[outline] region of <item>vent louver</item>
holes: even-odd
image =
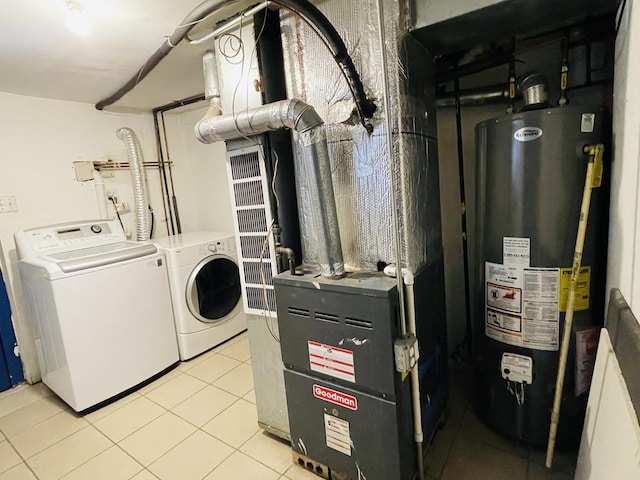
[[[246,313],[261,315],[267,313],[271,316],[276,316],[275,294],[273,288],[273,277],[277,272],[275,263],[271,260],[275,258],[273,242],[269,232],[272,221],[262,146],[255,146],[227,152],[227,167],[229,174],[234,217],[234,225],[237,240],[244,308]]]

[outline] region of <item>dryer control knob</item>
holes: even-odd
[[[217,250],[217,245],[213,243],[209,243],[208,245],[207,243],[207,247],[210,252],[215,253]]]

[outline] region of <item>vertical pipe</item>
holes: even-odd
[[[164,117],[164,111],[161,112],[162,126],[162,132],[165,144],[167,161],[167,168],[169,172],[169,178],[171,197],[171,203],[173,207],[173,210],[176,228],[176,234],[182,234],[180,218],[178,210],[177,199],[175,193],[175,189],[173,180],[171,163],[168,143],[168,139],[166,131],[166,123]]]
[[[154,125],[156,140],[156,144],[159,160],[159,172],[160,182],[163,193],[163,207],[166,223],[167,234],[171,235],[175,234],[173,218],[171,213],[167,179],[166,173],[165,164],[159,125],[158,118],[159,111],[153,111],[154,121]]]
[[[463,253],[464,284],[465,300],[465,319],[466,329],[463,344],[466,344],[468,358],[472,357],[472,346],[471,337],[472,333],[471,316],[469,276],[468,244],[467,237],[466,196],[462,134],[462,127],[459,80],[457,78],[454,80],[455,100],[457,143],[458,165],[461,212],[462,241]]]
[[[98,218],[103,219],[108,218],[106,203],[105,183],[103,178],[99,171],[94,169],[92,172],[92,176],[94,181],[95,190],[98,209]]]
[[[383,69],[383,78],[385,126],[391,189],[391,201],[396,252],[396,261],[401,327],[403,335],[407,336],[407,313],[405,307],[405,295],[402,272],[402,263],[401,240],[397,200],[396,196],[398,191],[395,167],[395,160],[392,130],[393,126],[391,118],[389,76],[385,29],[383,0],[377,0],[377,17],[379,32],[379,44]],[[416,446],[418,478],[424,480],[423,435],[421,423],[421,415],[418,371],[416,365],[412,372],[412,397],[414,428],[414,438]],[[409,294],[410,300],[414,303],[413,295]]]
[[[568,104],[567,94],[567,90],[569,69],[568,57],[569,53],[569,40],[568,35],[562,39],[561,48],[562,52],[561,65],[560,90],[560,97],[558,103],[560,106],[564,106]]]

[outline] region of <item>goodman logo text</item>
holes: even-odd
[[[524,127],[517,130],[514,134],[514,139],[521,142],[533,141],[541,137],[543,132],[542,129],[535,127]]]
[[[314,397],[321,399],[352,410],[357,410],[357,399],[350,395],[340,392],[315,384],[313,386],[313,393]]]

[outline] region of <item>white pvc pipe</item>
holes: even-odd
[[[418,464],[418,479],[424,480],[424,473],[423,442],[424,436],[422,426],[422,415],[420,401],[419,368],[418,360],[410,371],[411,379],[412,406],[414,429],[414,440],[417,446]],[[415,307],[414,278],[413,273],[404,267],[401,271],[403,283],[405,287],[406,317],[406,332],[406,336],[416,336],[416,320]],[[397,270],[395,265],[389,265],[384,268],[383,273],[390,277],[398,277]]]
[[[106,201],[105,185],[104,180],[99,171],[94,169],[92,171],[92,175],[94,182],[96,198],[98,209],[98,219],[107,219],[108,217]]]

